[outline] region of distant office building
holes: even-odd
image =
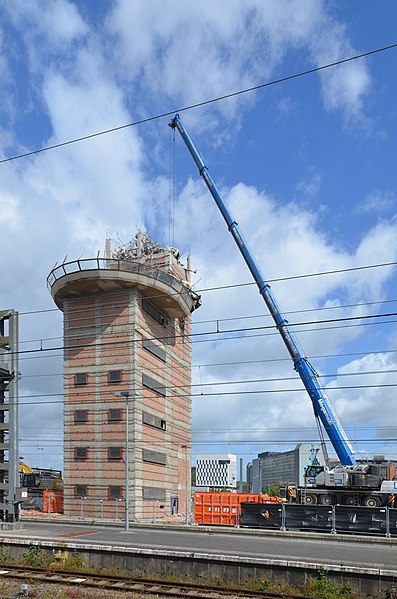
[[[198,454],[196,468],[196,488],[203,487],[220,489],[221,488],[236,489],[236,456],[233,454]]]
[[[325,465],[324,457],[320,444],[300,443],[293,450],[282,452],[272,452],[268,451],[262,453],[247,466],[247,480],[249,490],[254,493],[258,493],[262,492],[263,487],[270,485],[277,485],[280,483],[294,483],[299,486],[304,485],[304,472],[307,465],[314,464]]]

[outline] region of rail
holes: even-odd
[[[40,567],[19,566],[14,564],[2,564],[0,572],[0,579],[8,578],[38,583],[48,583],[78,587],[82,589],[96,588],[100,590],[100,595],[104,596],[103,590],[133,592],[145,597],[149,596],[175,598],[184,598],[188,596],[194,599],[213,599],[234,597],[272,599],[310,599],[302,594],[288,594],[261,590],[257,590],[234,586],[226,586],[222,588],[217,585],[211,585],[160,579],[150,579],[92,573],[81,570],[71,571]],[[27,588],[24,596],[30,596]]]

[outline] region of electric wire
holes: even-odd
[[[397,303],[397,299],[391,299],[387,300],[379,300],[372,302],[359,302],[351,304],[343,304],[335,306],[327,306],[312,308],[307,308],[296,310],[283,311],[283,316],[298,314],[339,310],[350,308]],[[218,325],[225,322],[245,320],[270,319],[271,313],[262,313],[264,314],[243,315],[221,318],[214,318],[201,321],[194,321],[189,324],[193,327],[198,325],[207,324]],[[53,341],[63,339],[63,335],[56,335],[58,336],[24,339],[19,341],[19,345],[23,344],[36,343],[47,341]],[[91,307],[77,311],[80,321],[88,320],[92,322],[92,316],[93,308]],[[103,325],[102,323],[84,327],[86,331],[92,329],[100,329]],[[120,305],[109,301],[106,308],[117,310]],[[75,337],[81,337],[81,332],[72,333],[68,332],[68,339]],[[365,315],[364,318],[370,318],[372,315]],[[87,313],[86,317],[81,315]],[[74,314],[73,310],[69,313]]]
[[[397,370],[386,368],[388,369],[366,371],[364,370],[359,372],[353,371],[341,373],[325,373],[317,374],[317,378],[330,378],[342,376],[348,376],[376,374],[385,374],[396,373]],[[228,366],[245,365],[260,364],[268,362],[283,361],[291,362],[291,358],[279,359],[257,360],[216,363],[192,366],[195,368],[205,367],[207,368],[211,367]],[[52,373],[50,374],[41,374],[23,375],[22,379],[57,377],[65,376],[64,381],[75,375],[63,375],[63,373]],[[157,371],[163,373],[164,368],[161,366],[155,367],[151,366],[150,372],[157,375]],[[189,372],[191,368],[180,366],[182,372],[189,370]],[[71,386],[64,382],[64,388],[71,388]],[[277,380],[288,380],[284,377],[277,377]],[[222,384],[222,382],[218,381],[210,384]],[[178,365],[172,368],[174,371],[178,369]],[[250,380],[246,380],[243,382],[253,382]],[[201,382],[196,384],[201,386]],[[367,355],[366,351],[363,355]]]
[[[245,385],[263,383],[294,381],[299,380],[299,374],[292,376],[281,376],[265,378],[252,379],[220,380],[208,382],[186,383],[181,385],[161,383],[161,387],[170,393],[175,392],[181,389],[193,389],[198,388],[223,386],[234,385]],[[382,369],[384,370],[355,371],[339,373],[329,373],[317,374],[307,378],[313,379],[340,378],[347,377],[397,374],[397,369]],[[80,385],[76,386],[73,382],[74,376],[72,374],[67,378],[71,379],[70,383],[65,381],[62,389],[66,392],[74,391],[76,396],[80,395],[86,397],[87,395],[94,394],[96,390],[91,390],[84,389],[85,385]],[[144,387],[140,388],[136,388],[136,391],[145,391]],[[19,395],[20,398],[32,397],[31,396]],[[101,385],[101,389],[106,389],[105,385]]]
[[[191,393],[184,394],[180,393],[172,397],[172,401],[186,397],[191,398],[212,398],[230,396],[240,396],[269,395],[273,394],[278,395],[286,393],[303,393],[307,394],[307,390],[304,387],[300,388],[291,387],[293,388],[276,388],[268,389],[216,391]],[[40,406],[49,405],[64,405],[63,393],[43,393],[24,395],[19,395],[19,405],[20,407],[32,405]],[[356,385],[336,385],[326,389],[328,395],[335,391],[346,390],[390,389],[397,387],[397,382],[395,383],[383,383]],[[84,406],[96,403],[96,400],[86,399],[90,393],[84,394]],[[61,398],[59,399],[52,399],[37,401],[24,401],[27,400],[36,400],[39,398]],[[142,395],[142,399],[151,399],[152,395]],[[5,403],[10,406],[16,405],[11,401]]]
[[[305,322],[288,323],[290,327],[295,326],[309,326],[337,322],[345,322],[351,320],[362,320],[382,318],[389,318],[397,316],[397,312],[388,312],[390,313],[370,314],[365,314],[357,316],[345,316],[341,318],[333,318],[329,319],[305,321]],[[204,335],[248,332],[275,328],[275,324],[249,327],[241,327],[234,329],[225,329],[221,330],[218,325],[214,332],[210,330],[193,333],[183,333],[185,334],[172,337],[186,339],[197,337]],[[58,341],[64,339],[63,335],[55,337],[43,337],[40,339],[29,339],[19,344],[41,343],[45,341]],[[89,327],[85,327],[84,337],[88,338],[96,335],[96,331],[103,328],[103,324],[100,324]],[[257,318],[261,318],[261,316],[254,317],[250,316],[241,318],[225,318],[224,321],[216,320],[210,322],[219,325],[219,323]],[[75,333],[68,334],[67,340],[76,339],[81,339],[82,335],[80,331]],[[158,340],[163,341],[170,338],[169,334],[167,337],[143,337],[148,341]],[[270,315],[264,314],[263,318],[270,318]],[[44,351],[42,346],[35,351]],[[67,346],[58,346],[57,349],[63,349]],[[316,328],[311,328],[312,331],[323,330]],[[132,325],[133,321],[126,324]],[[125,331],[126,336],[129,331]],[[118,341],[118,343],[123,343],[123,341]],[[306,311],[311,313],[311,310]],[[387,323],[391,322],[388,319]]]
[[[392,262],[380,263],[347,268],[343,269],[337,269],[312,273],[307,273],[296,275],[290,275],[271,279],[267,279],[266,283],[269,284],[294,280],[304,279],[319,276],[324,276],[347,273],[356,271],[395,266],[397,265],[397,260]],[[194,291],[199,294],[212,291],[218,291],[228,289],[233,289],[258,285],[252,281],[251,282],[237,283],[214,286],[196,290]],[[52,309],[32,310],[18,312],[19,316],[35,315],[50,312],[60,314],[59,308],[50,308]],[[369,305],[383,302],[379,300],[375,302],[368,302],[353,304],[350,306]],[[158,298],[158,295],[147,295],[146,298],[150,300]],[[75,311],[83,312],[92,308],[88,308],[75,309]],[[173,296],[178,296],[178,293],[169,291],[168,295]],[[396,300],[384,300],[384,303],[396,301]],[[125,304],[120,304],[114,303],[114,307],[120,306]],[[327,309],[338,308],[331,306]],[[72,314],[74,309],[70,309]]]
[[[305,321],[293,323],[289,323],[289,328],[291,329],[298,327],[310,326],[309,331],[301,330],[300,333],[305,332],[323,331],[323,330],[343,328],[361,326],[359,327],[388,324],[397,322],[396,320],[377,321],[380,318],[388,318],[397,317],[397,312],[355,316],[339,318],[325,319],[314,321]],[[186,333],[179,335],[173,335],[171,339],[188,340],[193,343],[214,341],[213,335],[228,335],[233,334],[232,339],[236,339],[235,333],[270,330],[277,328],[275,324],[261,326],[230,329],[192,333]],[[64,350],[68,351],[77,350],[82,350],[86,347],[91,347],[92,343],[88,342],[72,345],[63,345],[63,344],[48,348],[44,347],[37,349],[28,349],[13,351],[8,351],[7,356],[18,355],[22,356],[26,354],[49,352]],[[96,342],[95,348],[110,346],[139,343],[141,340],[131,339],[129,340],[119,340]],[[373,318],[376,322],[359,322],[359,324],[338,325],[331,327],[315,327],[312,325],[338,323],[356,321],[366,321]],[[167,343],[170,339],[169,334],[162,337],[144,337],[148,340],[162,341]],[[261,336],[278,335],[278,331],[274,331],[270,333],[261,334]],[[203,336],[207,336],[210,338],[205,340],[196,339]],[[251,338],[257,335],[244,335],[243,338]],[[76,340],[82,337],[76,335]]]
[[[296,77],[305,75],[346,62],[374,54],[397,46],[397,44],[395,45],[386,47],[359,55],[333,63],[319,67],[275,81],[260,85],[224,96],[195,105],[179,109],[180,113],[183,110],[187,110],[195,107],[224,99],[244,93],[279,83]],[[107,133],[139,123],[137,122],[98,133],[52,146],[21,155],[1,160],[0,162],[5,162],[44,151],[79,141]],[[173,110],[172,113],[168,113],[161,115],[155,118],[159,118],[162,116],[166,116],[175,112]],[[346,319],[336,319],[335,322],[344,320]],[[300,326],[300,322],[298,324],[294,326]],[[321,321],[325,323],[330,321]],[[149,119],[145,119],[146,122]],[[153,120],[154,117],[150,119]]]
[[[148,123],[166,117],[174,115],[176,113],[184,112],[228,99],[279,84],[344,64],[397,48],[397,43],[384,46],[379,48],[322,65],[260,84],[213,98],[164,112],[159,114],[107,129],[89,134],[69,140],[44,147],[9,157],[0,160],[0,164],[31,156],[84,141],[126,129],[135,126]]]

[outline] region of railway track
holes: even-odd
[[[1,564],[0,569],[0,581],[5,578],[19,580],[24,583],[49,583],[84,588],[96,588],[102,591],[106,590],[132,592],[146,596],[154,596],[168,598],[215,599],[223,597],[275,599],[309,599],[301,595],[293,594],[277,593],[266,591],[244,589],[239,587],[223,587],[184,582],[179,582],[156,579],[132,578],[125,576],[105,575],[80,571],[51,570],[44,568]]]

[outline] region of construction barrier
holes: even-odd
[[[259,494],[224,492],[196,492],[194,495],[194,522],[198,524],[219,525],[224,525],[235,526],[238,524],[240,515],[240,504],[243,502],[250,502],[260,504],[267,503],[280,504],[280,497],[271,497],[267,494]]]
[[[63,491],[43,490],[43,513],[58,513],[63,514]]]
[[[397,536],[397,509],[385,507],[375,508],[356,506],[312,506],[293,504],[267,505],[260,505],[247,502],[241,504],[240,526],[284,530],[288,529],[327,532],[334,534],[341,533],[358,533],[389,536]]]

